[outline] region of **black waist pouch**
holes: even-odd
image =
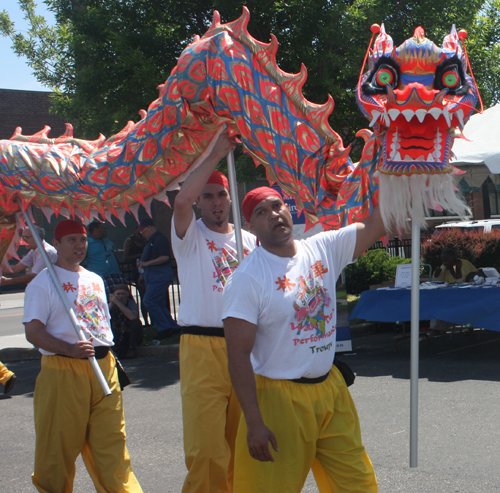
[[[343,377],[347,386],[349,387],[350,386],[354,383],[355,379],[355,375],[351,368],[350,368],[348,364],[341,360],[340,361],[336,355],[333,362],[333,365],[337,367],[338,371],[339,370]]]

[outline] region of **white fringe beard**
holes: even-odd
[[[449,174],[398,176],[378,173],[380,190],[379,199],[382,218],[387,229],[399,232],[408,230],[408,218],[418,223],[422,227],[426,226],[426,218],[429,214],[429,210],[439,206],[445,210],[463,217],[471,213],[469,207],[464,203],[455,190],[453,175]]]

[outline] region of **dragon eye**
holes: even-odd
[[[377,72],[376,76],[376,80],[378,84],[382,86],[385,85],[392,84],[392,83],[394,79],[394,75],[392,71],[388,69],[382,69]]]
[[[458,75],[455,71],[451,70],[449,70],[442,75],[442,84],[447,88],[455,88],[459,83],[460,79]]]

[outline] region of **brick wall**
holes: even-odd
[[[60,135],[64,132],[65,128],[64,122],[56,116],[49,114],[50,100],[51,92],[28,91],[20,90],[0,89],[0,139],[10,139],[14,133],[16,127],[21,126],[24,135],[31,135],[43,129],[45,125],[50,126],[52,130],[49,134],[49,138],[54,138]]]

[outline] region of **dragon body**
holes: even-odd
[[[32,205],[40,207],[48,215],[56,212],[88,219],[98,216],[109,219],[114,215],[122,219],[126,211],[136,214],[140,205],[148,208],[153,199],[167,201],[165,191],[176,189],[209,150],[212,140],[223,124],[227,124],[231,135],[237,135],[256,164],[264,164],[269,182],[276,182],[287,192],[295,196],[310,225],[320,221],[327,230],[366,218],[378,201],[378,183],[382,175],[408,182],[419,180],[419,193],[427,198],[420,204],[425,208],[431,202],[462,212],[464,205],[455,199],[451,181],[440,181],[431,189],[429,183],[435,176],[450,178],[453,169],[449,164],[452,135],[447,130],[454,125],[462,127],[475,103],[474,86],[469,84],[465,95],[451,93],[446,89],[433,89],[429,77],[419,81],[414,77],[409,83],[403,74],[422,66],[432,75],[435,68],[447,58],[460,59],[461,53],[447,56],[460,45],[455,33],[456,46],[439,49],[433,44],[421,57],[418,39],[413,50],[394,49],[382,28],[370,54],[370,71],[359,80],[358,99],[361,108],[371,122],[375,132],[361,131],[367,141],[360,162],[354,166],[340,136],[329,127],[328,117],[333,109],[332,97],[323,105],[313,104],[304,98],[301,91],[307,77],[306,69],[295,75],[284,73],[276,64],[277,40],[273,37],[268,45],[255,40],[247,31],[249,13],[245,7],[242,16],[232,23],[222,24],[216,11],[212,26],[202,38],[196,37],[183,53],[167,81],[159,87],[160,94],[137,123],[131,122],[120,132],[107,140],[102,136],[95,141],[85,141],[73,138],[70,124],[64,135],[56,139],[47,139],[49,127],[32,136],[23,136],[19,128],[11,139],[0,141],[0,258],[16,244],[16,218],[20,210]],[[411,136],[417,119],[424,129],[431,118],[440,124],[433,124],[435,134],[450,136],[435,143],[440,152],[404,152],[403,137]],[[386,59],[391,59],[390,66],[399,75],[398,84],[382,83],[383,91],[366,89],[373,82],[378,67],[384,66]],[[393,220],[390,201],[383,200],[387,221]],[[438,119],[433,108],[440,108],[443,114]],[[407,107],[416,118],[408,119]],[[396,108],[402,116],[394,117]],[[421,108],[427,108],[423,119]],[[410,51],[416,60],[411,62]]]

